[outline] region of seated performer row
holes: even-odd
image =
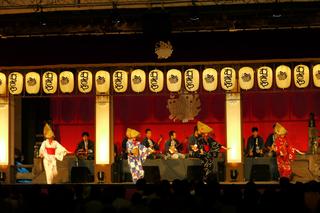
[[[217,172],[217,168],[214,168],[216,164],[214,164],[214,158],[220,150],[221,148],[226,150],[227,148],[218,143],[208,135],[212,132],[212,128],[203,123],[199,121],[195,128],[201,137],[199,137],[190,144],[193,154],[193,156],[199,157],[201,160],[201,165],[203,169],[203,180],[206,181],[210,175]],[[128,163],[132,177],[134,183],[139,179],[144,177],[144,173],[143,169],[142,164],[148,156],[156,152],[155,148],[154,150],[155,144],[151,137],[151,131],[146,139],[141,142],[137,141],[140,135],[140,133],[134,129],[128,128],[126,132],[127,139],[126,146],[128,157]],[[173,159],[184,158],[184,155],[179,152],[182,146],[176,139],[176,134],[174,131],[170,131],[169,134],[170,138],[165,145],[166,155]]]
[[[247,157],[261,157],[266,156],[273,157],[277,156],[274,150],[275,142],[277,135],[275,131],[276,129],[276,125],[280,125],[277,123],[273,125],[273,127],[274,131],[268,136],[265,143],[264,142],[263,138],[259,135],[259,131],[257,127],[254,127],[251,129],[252,135],[247,139],[246,154]]]
[[[189,157],[198,158],[201,156],[201,149],[199,145],[203,143],[202,140],[208,139],[209,143],[216,142],[213,138],[209,136],[210,132],[205,134],[202,138],[202,134],[198,133],[198,126],[205,125],[199,121],[197,126],[194,127],[194,134],[189,137],[189,142],[188,147],[189,153]],[[185,158],[185,154],[182,154],[183,148],[183,144],[177,140],[177,135],[175,131],[171,130],[168,135],[170,136],[164,145],[164,153],[166,158],[170,158],[174,159]],[[152,138],[152,133],[151,129],[145,129],[145,137],[141,142],[144,146],[153,150],[153,152],[147,157],[152,159],[160,157],[162,153],[160,150],[160,144],[163,139],[162,134],[156,143]],[[123,142],[122,148],[126,149],[127,137]],[[127,150],[122,150],[125,151]]]

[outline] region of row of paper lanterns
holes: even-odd
[[[43,72],[42,77],[36,72],[29,72],[24,76],[18,72],[13,72],[9,74],[7,79],[5,73],[0,73],[0,95],[5,95],[8,88],[10,94],[17,95],[22,93],[24,84],[28,94],[39,94],[41,82],[43,91],[45,94],[55,94],[59,85],[61,93],[73,93],[75,85],[75,77],[73,73],[69,71],[64,71],[58,74],[52,71]],[[272,87],[274,78],[278,88],[285,89],[290,87],[293,74],[293,79],[294,83],[297,88],[305,88],[309,85],[310,77],[310,71],[308,66],[304,65],[298,65],[294,67],[293,72],[289,66],[281,65],[276,68],[275,73],[269,66],[262,66],[255,71],[250,67],[243,67],[238,70],[238,79],[240,88],[244,90],[249,90],[253,88],[256,78],[257,84],[260,89],[269,89]],[[180,70],[174,69],[168,70],[166,74],[166,81],[167,89],[171,92],[177,92],[181,90],[183,78],[185,89],[190,92],[198,91],[200,84],[201,77],[203,89],[210,92],[216,90],[218,86],[218,71],[213,68],[207,68],[202,71],[202,77],[197,69],[187,69],[183,74]],[[127,71],[121,70],[114,71],[112,75],[112,86],[115,92],[122,93],[127,91],[130,80],[132,91],[139,93],[145,90],[147,82],[147,73],[139,68],[131,72],[130,77]],[[94,82],[97,94],[105,94],[109,93],[111,85],[111,76],[109,72],[102,70],[96,72],[94,77],[91,71],[83,70],[78,73],[77,83],[78,89],[81,93],[91,93]],[[231,67],[224,67],[220,72],[220,80],[221,88],[227,91],[233,90],[236,86],[236,70]],[[162,70],[155,69],[148,72],[148,84],[151,92],[161,92],[164,87],[165,74]],[[315,87],[320,87],[320,64],[312,67],[312,78]]]

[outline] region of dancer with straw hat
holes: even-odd
[[[152,153],[152,149],[146,147],[140,143],[137,139],[140,135],[141,134],[137,131],[133,129],[129,128],[127,128],[126,133],[126,135],[128,139],[126,145],[128,156],[128,162],[133,181],[135,184],[138,180],[143,178],[144,176],[144,172],[142,164],[146,159],[148,155]]]
[[[287,135],[287,131],[280,123],[276,123],[274,128],[275,138],[275,142],[272,148],[275,152],[277,157],[277,163],[280,176],[281,177],[286,177],[290,179],[292,178],[292,167],[291,165],[295,157],[295,152],[299,153],[300,154],[305,154],[292,146],[289,142],[288,144]]]
[[[198,120],[197,125],[198,130],[201,135],[199,139],[201,164],[203,168],[203,182],[207,182],[209,177],[216,174],[217,172],[217,166],[215,162],[214,161],[214,157],[216,157],[219,152],[221,148],[226,150],[229,149],[225,147],[220,144],[211,137],[209,135],[213,130],[212,128],[205,124],[199,121]]]
[[[45,171],[47,184],[52,184],[54,178],[58,173],[57,169],[56,160],[57,159],[60,161],[62,161],[65,155],[70,152],[65,149],[60,143],[55,140],[54,139],[54,134],[50,126],[46,123],[44,127],[43,136],[44,134],[45,140],[46,141],[43,141],[39,151],[40,157],[42,157]]]

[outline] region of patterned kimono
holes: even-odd
[[[52,184],[53,178],[59,173],[57,172],[56,159],[57,159],[62,162],[64,156],[67,154],[67,150],[60,144],[56,141],[54,140],[53,139],[51,144],[50,144],[48,139],[46,139],[42,144],[40,148],[39,152],[43,157],[43,162],[46,175],[47,184]]]
[[[291,164],[295,157],[295,150],[287,141],[286,135],[285,137],[283,137],[280,136],[276,138],[275,143],[275,151],[277,155],[277,163],[280,176],[281,177],[286,177],[290,178],[292,173],[292,169]]]
[[[216,157],[219,152],[222,145],[220,144],[210,137],[206,138],[208,139],[200,138],[199,143],[200,141],[200,147],[204,152],[200,159],[201,159],[201,165],[203,169],[203,180],[206,181],[211,174],[217,173],[217,165],[214,161],[214,157]]]
[[[138,180],[143,178],[144,176],[144,172],[142,164],[146,159],[150,152],[150,149],[141,144],[140,143],[140,142],[129,139],[126,144],[127,148],[128,156],[128,163],[132,177],[133,182],[136,183],[137,181]],[[139,153],[138,156],[134,156],[132,153],[132,152],[134,148],[138,148],[139,149]]]

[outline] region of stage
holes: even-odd
[[[148,159],[143,165],[145,172],[145,178],[148,183],[156,183],[163,179],[171,182],[177,179],[180,180],[197,181],[201,180],[201,168],[199,159],[191,158],[187,159],[172,160],[168,159]],[[233,184],[244,185],[250,180],[252,180],[259,185],[277,184],[277,177],[273,179],[273,168],[276,164],[276,159],[272,157],[245,158],[243,166],[244,178],[242,179],[237,178],[237,181],[227,181],[227,176],[225,164],[224,155],[220,155],[215,160],[217,171],[215,171],[216,177],[220,184],[225,185]],[[90,160],[81,160],[77,162],[73,156],[68,156],[61,162],[57,162],[59,176],[54,180],[54,184],[99,184],[94,179],[97,174],[94,167],[94,161]],[[313,180],[319,181],[320,175],[319,165],[320,159],[320,155],[298,155],[292,164],[293,170],[293,182],[307,182]],[[11,184],[23,184],[23,180],[29,180],[30,184],[45,184],[46,180],[45,173],[42,164],[42,158],[34,158],[34,165],[29,165],[30,173],[15,173],[15,178],[10,181]],[[112,164],[112,178],[109,184],[132,185],[130,172],[128,167],[128,163],[125,159]]]

